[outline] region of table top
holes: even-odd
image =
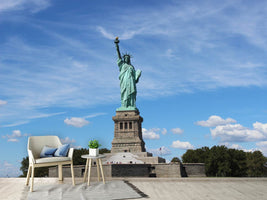
[[[91,156],[88,154],[84,154],[86,155],[81,155],[82,158],[88,159],[92,158],[90,159],[94,159],[103,158],[107,156],[99,154],[98,156]]]

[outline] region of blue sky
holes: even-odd
[[[136,69],[142,69],[142,75],[137,86],[137,106],[143,119],[143,135],[147,151],[163,156],[168,160],[176,156],[180,157],[187,149],[205,146],[222,145],[247,151],[260,150],[267,156],[267,47],[267,1],[171,1],[134,0],[130,1],[117,0],[107,1],[101,0],[97,1],[77,0],[73,1],[53,0],[2,0],[0,4],[0,140],[1,147],[0,168],[0,177],[20,175],[19,169],[22,158],[26,156],[27,138],[31,135],[58,135],[64,143],[70,143],[75,147],[86,147],[89,139],[98,139],[103,147],[111,149],[114,125],[112,118],[115,114],[116,108],[120,107],[120,93],[116,51],[113,39],[119,35],[121,52],[133,54],[132,63]]]

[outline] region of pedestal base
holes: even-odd
[[[122,110],[124,111],[116,111],[116,115],[112,118],[115,124],[114,129],[114,138],[112,142],[112,147],[111,151],[112,153],[121,152],[145,152],[145,144],[142,138],[142,126],[143,118],[139,115],[139,111],[137,110],[126,110],[128,111]]]

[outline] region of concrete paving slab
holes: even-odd
[[[147,196],[140,199],[148,199],[155,200],[159,199],[182,200],[250,200],[267,200],[267,178],[114,178],[109,180],[125,180]],[[0,178],[0,200],[26,200],[29,187],[25,186],[26,178]],[[35,185],[56,183],[63,184],[71,184],[71,178],[65,178],[63,182],[59,182],[57,178],[35,178]],[[82,178],[76,178],[76,183],[82,183]]]
[[[199,200],[252,200],[267,200],[267,178],[181,178],[179,179],[140,179],[129,179],[129,181],[145,194],[148,195],[148,199],[166,199]]]

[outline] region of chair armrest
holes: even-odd
[[[28,149],[29,163],[35,163],[35,161],[32,151]]]
[[[74,148],[70,148],[68,153],[68,157],[71,158],[72,161],[73,156]]]

